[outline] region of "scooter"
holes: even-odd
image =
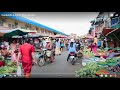
[[[51,63],[50,57],[51,53],[52,52],[46,49],[43,49],[43,52],[40,52],[39,55],[39,59],[37,61],[38,66],[42,67],[43,65],[44,67],[45,63]]]
[[[75,63],[76,58],[75,57],[75,53],[74,52],[70,52],[70,56],[69,59],[72,65],[76,64]]]

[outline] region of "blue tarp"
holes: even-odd
[[[34,25],[39,27],[44,28],[53,32],[64,35],[68,35],[64,33],[54,29],[48,27],[33,21],[20,16],[15,15],[14,13],[8,12],[0,12],[0,15],[4,16],[2,15],[9,15],[6,17],[12,18],[10,19],[15,19],[20,21],[23,22]]]

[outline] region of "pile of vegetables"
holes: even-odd
[[[98,49],[97,50],[98,53],[103,52],[104,52],[104,50]]]
[[[107,63],[105,62],[99,61],[96,63],[100,66],[107,66]]]
[[[5,66],[0,67],[0,74],[6,74],[15,73],[17,70],[17,66],[15,62],[13,62],[5,60],[6,61],[3,61],[5,65]]]
[[[11,67],[7,66],[3,66],[5,67],[0,67],[0,74],[4,74],[15,73],[17,71],[17,67],[15,66]]]
[[[106,59],[106,61],[104,62],[98,61],[97,64],[101,66],[108,66],[112,67],[118,64],[118,60],[120,60],[118,58],[114,58],[112,59]]]
[[[105,70],[105,68],[97,65],[98,64],[92,62],[86,65],[86,66],[75,72],[76,73],[76,77],[83,78],[96,78],[97,76],[96,77],[96,72],[99,70]]]
[[[84,49],[83,54],[86,58],[90,58],[95,57],[94,53],[92,51],[91,53],[89,49]]]

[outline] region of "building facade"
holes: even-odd
[[[117,13],[117,16],[116,13],[117,12],[100,12],[96,19],[95,20],[91,22],[91,26],[95,28],[92,28],[91,32],[95,30],[95,34],[98,36],[99,35],[104,35],[102,36],[107,37],[107,41],[108,39],[107,45],[110,47],[114,47],[112,48],[116,47],[119,47],[120,45],[120,38],[119,38],[115,36],[112,36],[115,38],[112,38],[109,36],[106,35],[110,34],[108,33],[114,31],[114,29],[117,29],[117,31],[120,30],[120,13]],[[112,39],[110,40],[108,40],[109,39],[111,38]],[[117,36],[119,36],[118,34]],[[90,33],[90,30],[89,31]]]
[[[9,30],[18,28],[27,30],[31,30],[33,33],[33,31],[37,31],[37,33],[39,33],[41,35],[49,36],[50,35],[54,35],[56,34],[67,35],[61,32],[48,27],[42,25],[38,23],[25,18],[18,16],[3,16],[3,14],[6,15],[4,14],[9,14],[9,12],[3,12],[1,13],[0,11],[0,30]]]

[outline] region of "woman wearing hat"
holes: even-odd
[[[49,38],[47,39],[46,40],[46,49],[50,51],[51,51],[51,57],[50,58],[52,59],[50,59],[52,63],[54,63],[54,59],[53,50],[52,45],[53,47],[52,42],[50,38]]]

